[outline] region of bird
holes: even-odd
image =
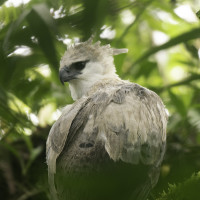
[[[158,180],[160,172],[160,167],[165,153],[166,145],[166,133],[168,117],[165,106],[160,97],[154,92],[136,83],[131,82],[127,80],[123,80],[117,75],[113,56],[128,52],[128,49],[120,49],[112,48],[110,44],[102,45],[100,41],[94,43],[92,37],[87,40],[70,46],[64,54],[60,62],[59,76],[62,84],[68,82],[70,90],[74,103],[64,107],[60,118],[53,124],[46,142],[46,157],[48,168],[48,176],[50,192],[53,200],[113,200],[121,199],[126,200],[145,200],[151,190],[156,184]]]

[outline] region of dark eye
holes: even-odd
[[[85,61],[82,61],[74,63],[73,65],[76,70],[83,70],[85,66],[88,61],[89,60]]]

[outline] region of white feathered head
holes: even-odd
[[[115,68],[113,62],[113,56],[116,55],[128,52],[128,49],[117,49],[111,48],[109,44],[107,45],[101,46],[99,41],[93,44],[93,38],[91,37],[90,39],[85,42],[79,43],[72,46],[68,48],[61,60],[60,65],[60,79],[62,83],[70,81],[75,79],[88,78],[95,75],[96,74],[105,75],[109,73],[114,72],[115,74]]]

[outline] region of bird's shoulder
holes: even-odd
[[[85,125],[84,130],[92,130],[91,126],[98,126],[99,133],[97,139],[102,140],[105,145],[105,148],[109,155],[114,161],[121,160],[128,163],[137,163],[141,162],[145,164],[159,164],[163,156],[165,147],[166,137],[167,116],[163,102],[156,93],[135,83],[121,80],[119,81],[109,81],[106,83],[100,83],[95,92],[90,95],[92,99],[88,106],[93,108],[90,113],[90,117]]]

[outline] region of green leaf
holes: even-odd
[[[182,100],[170,90],[168,90],[169,95],[171,99],[171,103],[174,104],[174,105],[179,113],[180,113],[182,117],[185,117],[187,114],[187,110]]]
[[[7,0],[0,0],[0,5],[1,5]]]
[[[191,55],[192,56],[198,60],[199,60],[198,51],[198,49],[193,45],[186,42],[185,45],[186,48]]]
[[[31,150],[29,159],[24,168],[22,172],[24,176],[25,175],[26,175],[28,171],[31,166],[31,165],[35,160],[41,153],[43,149],[43,147],[41,146],[39,146]]]
[[[30,11],[31,10],[25,10],[19,17],[15,22],[11,23],[11,24],[5,36],[3,43],[3,48],[5,52],[9,51],[9,49],[10,49],[12,45],[11,40],[12,42],[11,37],[15,35],[15,34],[19,29],[19,28],[22,23],[26,18],[29,15]]]
[[[36,37],[38,40],[39,46],[40,46],[51,65],[53,71],[58,72],[59,64],[56,51],[54,44],[54,38],[53,38],[50,30],[51,30],[54,25],[53,19],[50,15],[48,8],[43,4],[39,4],[39,5],[34,6],[30,13],[27,17],[27,19],[31,28],[32,32]]]
[[[163,86],[164,87],[158,87],[153,89],[157,91],[162,91],[166,89],[170,89],[171,88],[180,86],[185,85],[190,85],[191,83],[191,82],[195,81],[200,80],[200,74],[191,73],[191,75],[182,80],[178,81],[178,82]]]
[[[176,185],[174,184],[169,184],[168,192],[163,192],[160,198],[155,199],[158,200],[195,200],[199,200],[200,198],[200,193],[198,192],[200,187],[200,172],[198,172],[190,177],[190,178],[183,182]]]
[[[139,57],[127,71],[127,73],[135,65],[140,64],[138,63],[142,62],[152,55],[160,51],[171,47],[190,40],[199,38],[200,36],[200,28],[195,28],[197,29],[194,29],[185,33],[179,35],[173,38],[167,42],[159,46],[151,48],[144,53],[143,54],[141,57]]]
[[[95,1],[91,0],[87,0],[82,2],[85,9],[83,10],[82,17],[81,29],[82,29],[86,40],[88,38],[91,36],[93,30],[94,31],[99,32],[100,28],[102,27],[106,17],[108,14],[108,9],[109,1],[105,0],[97,0]],[[101,11],[103,10],[104,12]],[[89,30],[91,31],[88,31]]]
[[[23,10],[22,7],[16,7],[18,8],[11,6],[12,7],[8,7],[4,5],[2,7],[1,5],[0,14],[0,22],[3,23],[4,23],[4,25],[8,24],[15,20],[16,20]]]
[[[200,19],[200,9],[196,14],[199,19]]]

